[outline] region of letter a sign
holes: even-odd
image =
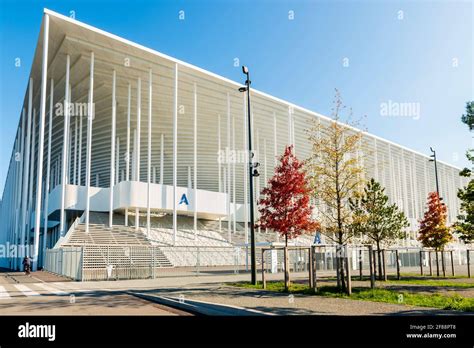
[[[178,205],[183,204],[181,203],[186,203],[184,204],[189,205],[188,198],[187,200],[186,194],[183,194]]]

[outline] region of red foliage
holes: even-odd
[[[447,209],[446,205],[442,204],[437,192],[431,192],[428,197],[427,208],[428,208],[424,215],[424,217],[420,222],[419,236],[418,239],[425,247],[430,247],[438,250],[442,250],[444,246],[452,240],[452,235],[449,229],[446,225],[447,215]]]
[[[259,211],[261,215],[259,221],[259,227],[271,229],[280,233],[286,240],[294,238],[303,233],[311,232],[315,230],[320,226],[318,222],[313,220],[311,216],[313,208],[310,204],[310,190],[307,184],[306,177],[303,167],[303,163],[298,160],[293,153],[293,146],[287,146],[284,153],[279,159],[280,163],[275,169],[275,174],[268,182],[268,186],[263,189],[261,193],[263,197],[259,202]]]

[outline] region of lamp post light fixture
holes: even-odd
[[[242,71],[246,76],[245,87],[241,87],[237,90],[242,93],[247,92],[248,133],[249,173],[249,185],[250,207],[250,228],[251,250],[251,282],[253,285],[257,285],[256,262],[256,244],[255,242],[254,215],[253,182],[253,178],[259,176],[258,170],[256,169],[259,165],[259,163],[253,163],[254,154],[252,151],[251,109],[250,100],[250,86],[251,82],[249,76],[249,70],[247,66],[242,66]]]
[[[433,154],[429,156],[432,158],[428,161],[433,162],[434,162],[435,175],[436,187],[436,191],[440,200],[442,200],[439,195],[439,187],[438,176],[437,163],[436,152],[431,146],[430,149],[432,153]]]

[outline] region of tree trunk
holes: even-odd
[[[381,254],[380,243],[381,242],[377,241],[377,248],[378,268],[379,280],[383,280],[382,267]]]
[[[337,245],[337,256],[339,261],[338,264],[338,270],[340,281],[341,286],[340,290],[343,292],[346,292],[346,284],[345,277],[344,264],[345,266],[344,257],[344,249],[342,246],[342,240],[341,243]]]
[[[286,234],[285,239],[284,259],[284,263],[285,269],[284,271],[285,275],[285,291],[289,291],[290,281],[289,268],[289,264],[288,245],[288,237]]]
[[[440,276],[439,271],[439,260],[438,255],[438,251],[436,248],[435,252],[436,256],[436,265],[437,277],[439,277]]]

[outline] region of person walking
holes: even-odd
[[[29,276],[30,275],[31,265],[31,258],[30,260],[29,256],[25,256],[22,263],[23,263],[24,270],[25,274]]]

